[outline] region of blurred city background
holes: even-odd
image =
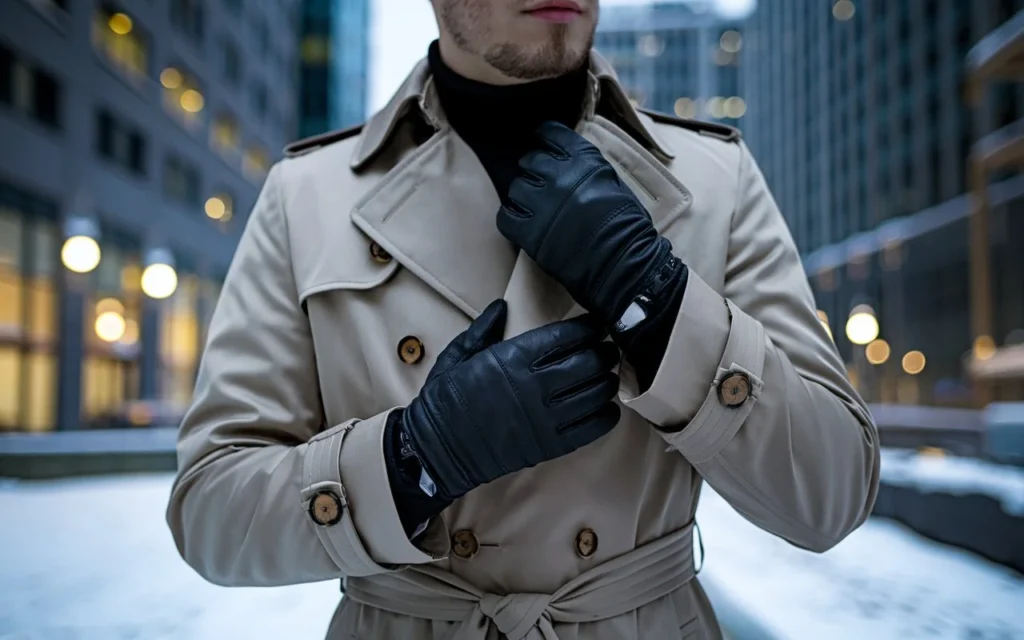
[[[339,594],[336,584],[275,590],[226,590],[204,584],[178,560],[161,518],[174,460],[174,427],[189,403],[206,329],[232,254],[266,173],[292,139],[360,123],[385,101],[437,33],[428,0],[0,0],[0,586],[0,638],[222,638],[321,637]],[[759,533],[707,491],[699,515],[707,554],[701,576],[732,638],[1024,638],[1024,178],[1024,0],[604,0],[595,47],[613,63],[636,104],[682,117],[719,121],[742,129],[789,224],[815,294],[819,313],[879,423],[884,451],[882,487],[874,517],[846,542],[824,556],[812,556]]]

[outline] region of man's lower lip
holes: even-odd
[[[541,9],[528,12],[528,15],[547,21],[557,23],[568,23],[573,21],[581,15],[579,12],[568,9],[561,9],[554,8],[550,9]]]

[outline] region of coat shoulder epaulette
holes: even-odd
[[[284,147],[283,154],[288,158],[300,156],[312,151],[359,134],[362,130],[364,125],[360,124],[349,128],[331,131],[305,138],[291,143]]]
[[[717,123],[681,118],[659,112],[645,109],[638,109],[656,122],[678,126],[705,135],[711,136],[732,143],[738,143],[741,138],[741,132],[733,127]]]

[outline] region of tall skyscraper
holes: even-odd
[[[123,416],[128,402],[146,398],[179,408],[189,401],[206,325],[244,223],[277,150],[295,135],[297,4],[292,0],[265,2],[182,0],[135,2],[112,0],[10,0],[0,10],[0,430],[53,430],[105,425],[124,419],[134,423],[148,423],[154,416],[142,408]]]
[[[302,0],[301,39],[301,80],[299,101],[300,109],[299,131],[302,137],[359,124],[365,119],[368,99],[368,87],[370,20],[370,0]]]
[[[613,65],[632,98],[640,106],[685,117],[717,121],[737,126],[746,111],[746,104],[739,86],[739,71],[743,41],[741,25],[721,20],[712,10],[712,3],[701,0],[686,3],[654,3],[646,5],[603,7],[594,45]]]
[[[978,110],[964,101],[965,58],[973,45],[1024,7],[1024,0],[965,2],[958,0],[829,0],[761,0],[746,26],[744,86],[750,107],[743,130],[802,252],[823,315],[828,317],[838,344],[867,395],[875,401],[970,404],[962,359],[971,351],[967,257],[967,162],[975,140],[1024,116],[1024,86],[1005,83],[989,93]],[[1008,301],[998,311],[1000,341],[1024,324],[1020,301],[1024,294],[1019,238],[1024,237],[1024,218],[1010,213],[1024,206],[1024,176],[1006,173],[995,176],[990,192],[997,229],[992,250],[999,296]],[[881,341],[865,349],[854,348],[844,327],[854,307],[877,315]],[[1018,238],[1015,251],[1007,244]]]

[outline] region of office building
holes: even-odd
[[[968,161],[975,141],[1024,117],[1024,86],[1006,82],[988,91],[976,109],[964,101],[965,58],[980,39],[1024,8],[1022,0],[979,2],[940,0],[893,2],[889,0],[760,0],[756,13],[746,22],[743,85],[750,106],[743,130],[801,250],[821,309],[860,387],[872,401],[966,405],[979,403],[963,364],[972,351],[968,265]],[[1020,340],[1024,321],[1024,264],[1020,250],[1024,229],[1024,176],[1006,171],[990,176],[989,194],[993,224],[991,285],[999,302],[993,313],[993,335],[997,343]],[[851,343],[873,337],[879,334],[865,349]],[[855,308],[852,332],[846,326]]]
[[[359,124],[365,120],[368,98],[368,86],[370,22],[370,0],[301,0],[301,75],[299,105],[299,134],[304,137]]]
[[[192,0],[4,0],[0,14],[0,429],[36,431],[147,423],[178,411],[189,401],[205,329],[243,225],[273,159],[296,132],[295,108],[297,8],[294,1]]]
[[[683,117],[717,121],[737,127],[746,110],[746,103],[739,85],[739,71],[743,42],[741,25],[721,20],[714,12],[712,3],[702,0],[686,3],[654,3],[647,5],[608,6],[602,8],[594,47],[611,62],[632,99],[640,106]]]

